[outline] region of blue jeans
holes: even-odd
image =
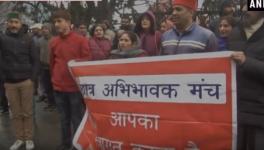
[[[55,100],[61,123],[61,131],[62,145],[66,146],[67,147],[71,147],[72,143],[72,139],[83,117],[85,109],[84,111],[85,106],[84,103],[82,96],[80,92],[63,92],[55,91],[54,94]]]

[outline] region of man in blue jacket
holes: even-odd
[[[209,52],[217,50],[218,46],[217,45],[217,40],[215,36],[212,32],[207,29],[204,28],[193,22],[193,16],[195,11],[197,7],[197,0],[174,0],[173,5],[173,9],[171,17],[173,23],[174,23],[175,27],[168,31],[164,33],[161,40],[162,44],[162,50],[161,54],[164,55],[170,55],[186,53]]]

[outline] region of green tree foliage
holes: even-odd
[[[116,13],[116,14],[122,16],[124,12],[125,13],[124,9],[130,9],[132,14],[132,15],[136,15],[137,13],[133,6],[135,1],[127,0],[101,0],[103,1],[98,1],[97,6],[95,2],[91,1],[67,1],[69,2],[63,1],[65,2],[59,1],[25,1],[1,2],[0,5],[4,3],[11,3],[15,5],[12,9],[7,11],[11,11],[15,10],[21,12],[28,18],[29,18],[35,22],[43,22],[50,21],[50,17],[53,11],[59,8],[66,9],[71,13],[72,17],[72,22],[77,24],[81,22],[85,22],[88,24],[92,22],[95,20],[99,21],[102,20],[108,20],[111,22],[116,22],[116,20],[113,20],[113,14]],[[149,0],[144,0],[147,1]]]

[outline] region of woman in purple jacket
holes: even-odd
[[[147,11],[140,16],[136,23],[135,29],[135,33],[139,36],[141,43],[141,49],[142,49],[146,50],[149,56],[155,56],[160,54],[161,40],[161,33],[158,31],[156,31],[156,24],[155,17],[153,13],[149,11]]]
[[[219,21],[218,32],[219,30],[218,43],[218,48],[219,46],[218,50],[221,51],[227,50],[227,43],[229,35],[232,31],[232,30],[235,26],[235,22],[236,23],[233,17],[227,16],[223,17],[221,17]]]
[[[92,54],[92,60],[99,60],[108,59],[108,57],[109,57],[112,45],[111,41],[104,37],[105,32],[103,26],[101,24],[97,24],[93,26],[91,30],[91,39],[90,37],[89,42],[90,50]]]

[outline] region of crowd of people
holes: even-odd
[[[117,59],[139,57],[144,57],[220,51],[234,51],[230,57],[237,63],[238,125],[237,150],[262,150],[264,146],[264,100],[264,30],[264,14],[257,11],[247,11],[247,2],[243,4],[241,17],[235,16],[232,1],[225,0],[221,6],[221,11],[218,18],[212,21],[207,25],[200,25],[193,20],[197,6],[197,0],[174,0],[172,4],[172,10],[170,15],[158,23],[153,11],[148,11],[140,15],[133,25],[130,17],[121,17],[121,27],[117,30],[113,30],[108,20],[99,21],[88,29],[88,25],[83,22],[73,27],[70,14],[65,10],[56,10],[52,16],[52,23],[36,24],[28,29],[23,23],[20,12],[10,12],[7,17],[7,31],[0,35],[0,94],[2,113],[12,112],[11,118],[16,140],[9,150],[16,150],[25,144],[27,150],[31,150],[35,147],[33,139],[33,96],[38,94],[40,101],[46,99],[48,104],[46,110],[58,109],[61,125],[61,143],[58,149],[63,150],[74,149],[72,145],[72,138],[79,125],[85,110],[84,102],[81,94],[68,69],[67,64],[70,60],[79,59],[90,61],[110,59]],[[57,34],[52,34],[54,29]]]

